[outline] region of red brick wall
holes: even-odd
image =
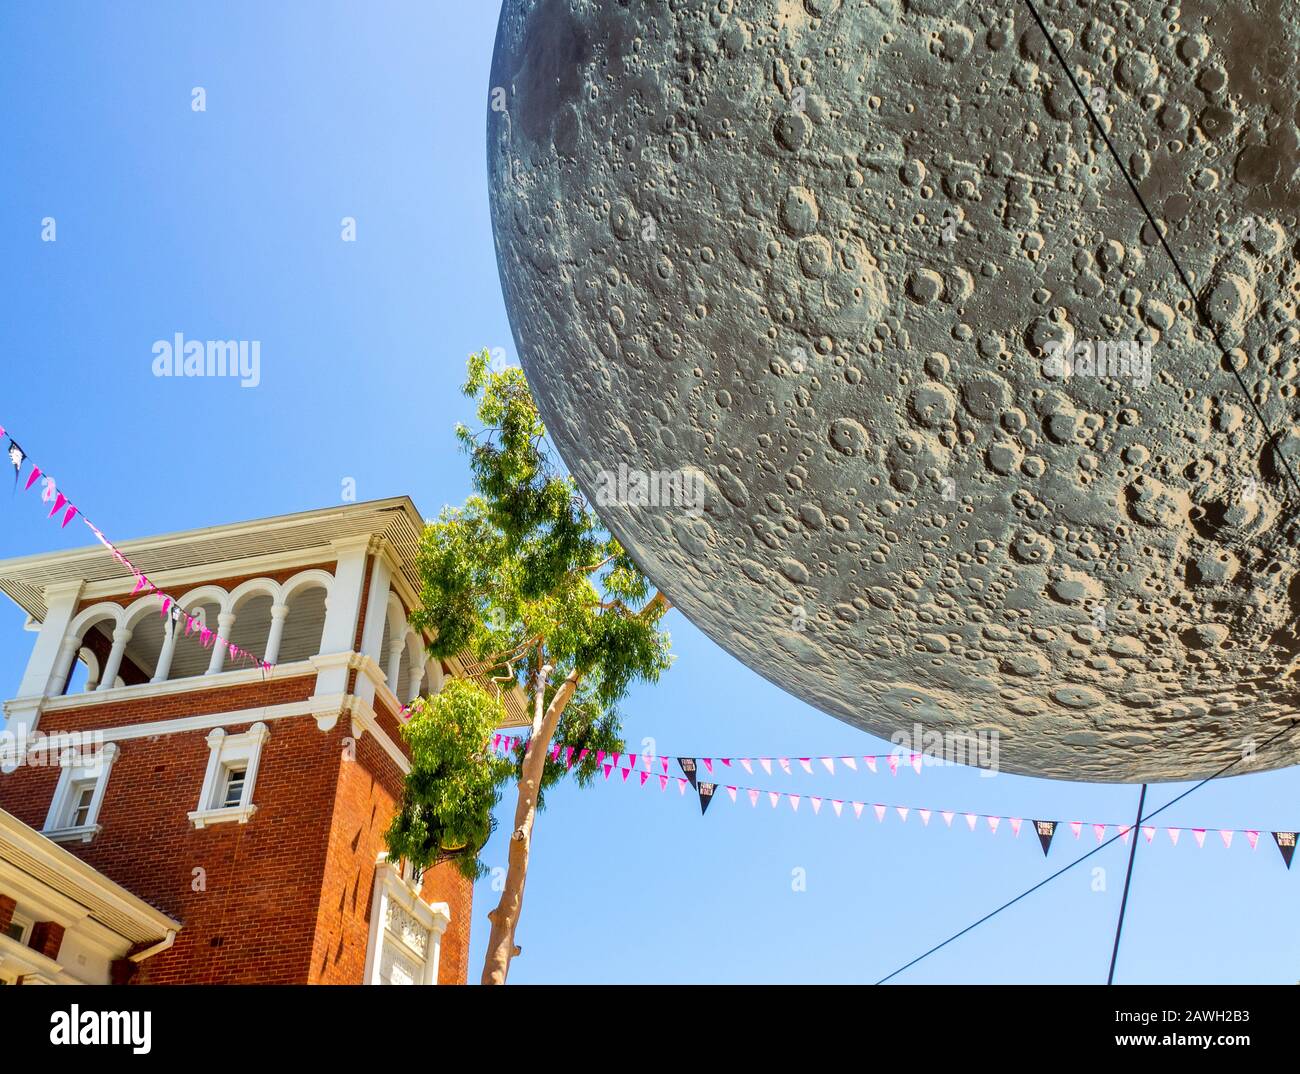
[[[145,698],[100,703],[42,714],[37,729],[47,734],[65,731],[86,731],[120,727],[134,724],[271,706],[305,700],[312,696],[316,680],[314,674],[278,679],[272,671],[266,679],[240,685],[175,693]]]
[[[336,781],[333,807],[309,981],[313,983],[358,983],[363,980],[369,934],[375,867],[378,854],[386,849],[383,839],[401,792],[402,773],[371,734],[352,739],[350,720],[341,720],[336,745]],[[350,742],[355,759],[349,759],[344,745]]]
[[[334,736],[322,734],[310,716],[271,721],[252,798],[259,809],[247,825],[223,824],[197,830],[186,816],[197,807],[209,753],[203,730],[121,742],[98,819],[103,829],[90,844],[66,844],[67,848],[103,873],[182,923],[174,948],[142,963],[137,983],[299,983],[306,980],[332,808],[336,761]],[[43,824],[58,775],[57,768],[31,767],[0,777],[0,805],[37,829]],[[224,727],[232,735],[246,730],[251,720]]]
[[[427,902],[447,902],[451,920],[442,938],[438,984],[467,984],[470,930],[472,917],[473,883],[461,875],[453,863],[445,862],[426,871],[421,894]]]

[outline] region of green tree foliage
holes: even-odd
[[[490,370],[485,351],[470,357],[464,393],[475,400],[480,429],[457,426],[456,436],[469,459],[474,494],[460,507],[447,507],[424,531],[419,554],[420,604],[410,621],[434,637],[429,655],[443,658],[468,652],[490,671],[494,689],[467,680],[448,685],[437,699],[417,705],[405,733],[414,755],[400,813],[389,833],[390,852],[423,866],[439,859],[441,849],[463,840],[469,848],[460,867],[472,876],[483,870],[477,856],[491,831],[491,813],[502,783],[514,772],[520,792],[512,843],[523,842],[521,863],[513,845],[504,908],[516,878],[515,918],[535,811],[546,789],[571,772],[584,785],[597,775],[596,751],[624,751],[617,705],[635,682],[654,682],[671,663],[669,635],[658,627],[669,606],[585,502],[572,478],[560,472],[548,452],[544,427],[521,369]],[[530,753],[545,751],[541,757],[518,756],[513,763],[493,761],[485,746],[503,713],[504,692],[522,690],[532,718]],[[548,756],[555,738],[589,755],[571,768]],[[501,906],[492,917],[496,936]]]

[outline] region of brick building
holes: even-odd
[[[386,858],[383,840],[409,764],[399,726],[402,705],[437,692],[447,677],[477,673],[468,660],[433,661],[409,620],[419,588],[414,562],[423,521],[409,498],[397,498],[133,541],[120,549],[190,616],[275,667],[227,667],[228,649],[203,643],[163,610],[159,595],[133,596],[133,575],[101,547],[0,562],[0,588],[25,611],[36,641],[16,696],[4,704],[7,723],[0,747],[0,982],[271,983],[463,983],[466,979],[472,888],[448,862],[418,878]],[[506,707],[523,722],[517,698]]]

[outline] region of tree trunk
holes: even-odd
[[[511,960],[516,956],[515,933],[520,915],[538,799],[545,762],[558,721],[577,687],[581,675],[575,670],[564,681],[543,713],[543,707],[546,678],[550,671],[549,665],[542,668],[536,680],[534,717],[528,746],[525,753],[518,789],[514,826],[508,847],[508,867],[504,889],[498,906],[487,915],[492,925],[481,981],[484,985],[505,983]]]

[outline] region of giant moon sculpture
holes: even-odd
[[[1257,750],[1237,771],[1293,763],[1293,741],[1258,748],[1298,713],[1300,539],[1286,467],[1300,473],[1297,322],[1297,20],[1278,3],[1037,3],[1204,306],[1204,322],[1023,0],[506,0],[498,29],[487,124],[492,210],[500,269],[520,357],[561,455],[612,530],[683,613],[747,666],[821,709],[873,733],[997,731],[1002,768],[1059,778],[1122,781],[1198,778]],[[693,475],[704,490],[702,510],[692,510]],[[649,487],[675,502],[646,503]]]

